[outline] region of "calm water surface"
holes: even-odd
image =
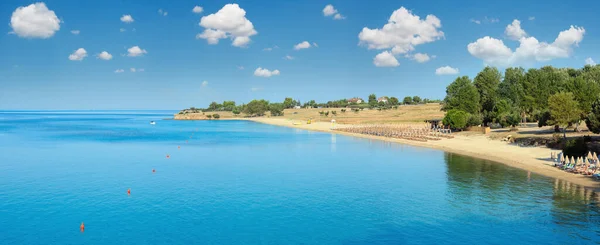
[[[484,161],[434,150],[239,121],[179,121],[165,120],[172,112],[159,111],[79,112],[0,112],[0,244],[598,244],[600,240],[599,195],[571,184]],[[85,233],[79,231],[80,222],[85,222]],[[131,187],[130,197],[125,191]]]

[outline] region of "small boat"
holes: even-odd
[[[153,121],[150,122],[151,125],[155,125],[156,123]]]

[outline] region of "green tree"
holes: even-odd
[[[494,67],[485,67],[482,71],[478,73],[474,80],[473,84],[477,89],[480,99],[480,109],[483,114],[484,118],[483,122],[486,126],[488,122],[493,122],[493,115],[488,112],[492,112],[496,103],[498,95],[497,96],[498,88],[502,76],[498,69]]]
[[[413,103],[418,104],[420,104],[422,101],[420,97],[418,96],[414,96],[412,99]]]
[[[517,108],[519,113],[523,113],[528,110],[523,102],[525,98],[525,92],[523,88],[523,85],[525,77],[525,73],[524,69],[519,67],[520,68],[507,68],[505,72],[504,77],[498,88],[498,94],[500,98],[506,99],[512,102],[513,106]]]
[[[577,102],[574,98],[572,93],[568,92],[561,92],[553,95],[548,98],[548,106],[550,113],[551,118],[550,123],[554,125],[563,126],[563,135],[566,139],[566,128],[568,125],[577,121],[580,119],[580,111],[579,106]]]
[[[390,97],[388,100],[388,103],[393,106],[395,106],[399,104],[399,102],[398,98],[394,97]]]
[[[269,110],[269,102],[263,99],[264,100],[253,100],[248,103],[245,107],[245,111],[243,112],[245,113],[252,116],[262,116],[266,113],[265,112]]]
[[[283,110],[285,109],[285,104],[281,103],[272,103],[269,105],[269,109],[271,116],[283,116],[284,114]]]
[[[467,123],[469,119],[471,116],[470,114],[464,111],[456,109],[452,109],[447,112],[442,122],[444,125],[448,125],[449,126],[453,129],[459,129],[461,130],[467,127]]]
[[[413,100],[412,97],[408,96],[406,96],[405,98],[404,96],[403,103],[403,104],[408,105],[412,104]]]
[[[212,115],[206,115],[207,118],[210,119],[212,118]]]
[[[291,98],[288,97],[284,99],[283,106],[286,109],[292,108],[296,105],[296,101]]]
[[[214,115],[213,113],[212,117],[215,119],[219,119],[220,117],[220,115],[215,113]]]
[[[589,130],[596,134],[600,133],[600,99],[598,99],[592,104],[591,108],[591,112],[588,115],[586,119],[586,124]]]
[[[575,99],[578,103],[581,114],[582,112],[581,118],[584,119],[590,113],[592,108],[592,104],[599,98],[600,92],[600,84],[597,82],[590,79],[585,79],[581,76],[575,78],[571,78],[570,82],[566,83],[567,91],[572,92]]]
[[[446,88],[446,96],[444,100],[444,105],[442,109],[448,111],[452,109],[456,109],[464,111],[471,114],[479,114],[479,94],[477,90],[470,80],[467,76],[458,77],[458,78]]]
[[[224,101],[222,106],[224,111],[231,111],[236,107],[235,102],[236,101]]]
[[[218,111],[222,109],[222,105],[216,102],[212,102],[207,109],[209,111]]]
[[[377,107],[378,103],[377,98],[375,94],[370,94],[368,98],[368,103],[372,108]]]
[[[232,112],[234,115],[239,115],[240,113],[240,111],[237,107],[233,109]]]

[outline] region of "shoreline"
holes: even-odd
[[[501,141],[489,139],[483,135],[479,136],[456,136],[452,139],[444,139],[437,141],[431,141],[423,142],[401,139],[336,131],[331,129],[331,123],[325,122],[315,122],[308,124],[299,121],[280,118],[240,118],[232,120],[243,120],[278,126],[330,133],[362,138],[379,140],[388,142],[392,142],[414,146],[430,148],[486,160],[502,164],[552,178],[559,179],[594,190],[600,190],[600,181],[596,181],[591,177],[565,172],[551,165],[552,163],[549,159],[550,153],[558,151],[543,147],[522,147],[506,143]]]

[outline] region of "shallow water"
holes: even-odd
[[[240,121],[184,121],[160,120],[171,116],[168,112],[0,112],[0,244],[468,244],[597,244],[600,240],[600,198],[598,194],[568,183],[485,161],[429,149],[337,135],[326,134]],[[80,222],[85,222],[85,233],[79,231]],[[131,187],[130,197],[125,191]],[[153,119],[157,125],[148,124]]]

